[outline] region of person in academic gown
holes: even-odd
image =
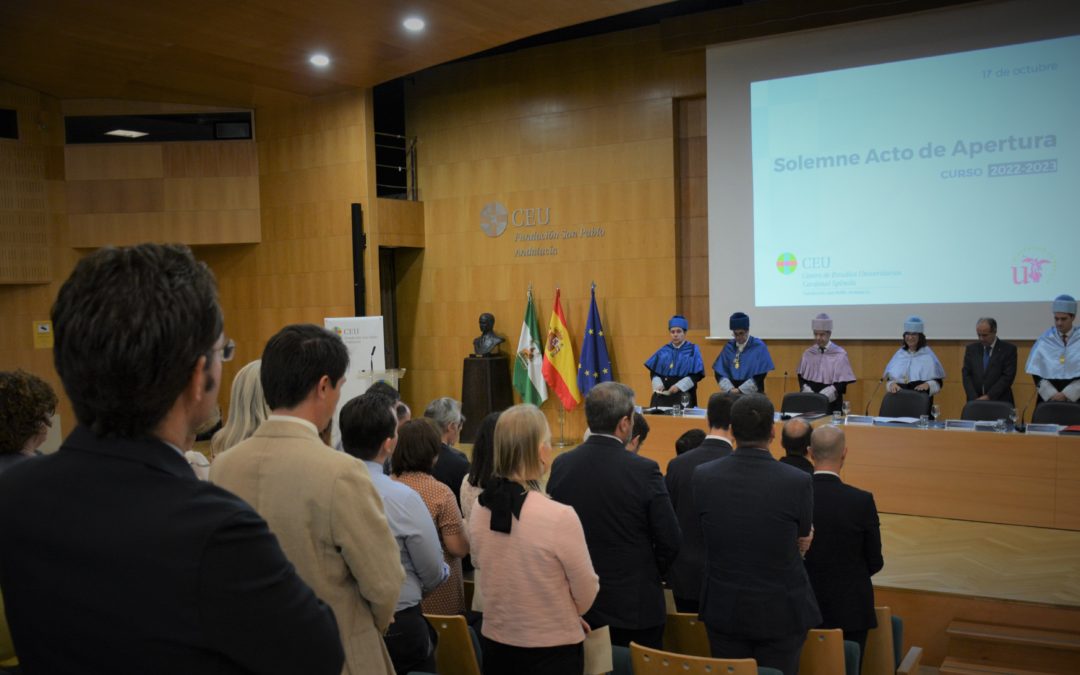
[[[1054,299],[1052,308],[1055,324],[1042,334],[1033,345],[1025,369],[1027,373],[1032,375],[1039,394],[1039,402],[1052,401],[1066,401],[1077,402],[1080,398],[1080,343],[1074,325],[1078,302],[1072,296],[1063,294]]]
[[[803,392],[821,393],[829,399],[829,412],[841,411],[847,384],[856,380],[846,351],[831,341],[833,321],[828,314],[820,313],[812,321],[812,329],[815,343],[805,351],[797,370],[799,384]]]
[[[932,405],[934,396],[941,390],[945,373],[943,366],[935,354],[927,345],[923,320],[917,316],[910,316],[905,320],[902,346],[887,364],[884,375],[888,393],[894,393],[902,388],[928,393]]]
[[[714,362],[712,367],[721,391],[726,393],[736,389],[742,393],[764,393],[765,389],[764,381],[769,371],[775,368],[767,347],[763,341],[749,334],[750,318],[745,313],[737,312],[729,317],[729,327],[733,334],[733,339],[727,342]]]
[[[667,322],[671,341],[655,352],[644,364],[650,373],[653,393],[650,406],[669,406],[681,404],[681,394],[685,392],[690,395],[690,407],[697,407],[697,384],[704,376],[703,360],[698,346],[686,341],[687,321],[683,316],[675,315]]]

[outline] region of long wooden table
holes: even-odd
[[[1054,436],[852,425],[846,427],[848,455],[843,474],[844,481],[873,492],[879,511],[883,512],[1065,529],[1080,531],[1080,437]],[[690,428],[708,429],[703,417],[646,416],[651,430],[641,454],[657,461],[663,471],[674,454],[674,441]],[[783,456],[778,429],[771,451],[777,457]]]

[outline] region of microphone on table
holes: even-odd
[[[864,416],[869,415],[869,411],[873,398],[877,391],[880,387],[884,380],[884,377],[879,379],[877,384],[872,392],[871,397],[869,398],[864,411]]]
[[[1034,401],[1038,393],[1037,387],[1025,406],[1021,414],[1018,424],[1014,424],[1015,431],[1020,432],[1024,432],[1026,429],[1025,419],[1027,410]]]
[[[788,371],[785,370],[783,374],[782,396],[787,393],[786,392],[786,382],[788,375]]]
[[[377,345],[373,345],[372,350],[370,356],[370,368],[369,372],[373,373],[374,372],[373,361],[373,357],[376,351],[377,347]]]

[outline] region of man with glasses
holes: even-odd
[[[340,674],[344,656],[333,613],[298,576],[263,519],[242,499],[196,478],[183,455],[216,404],[224,359],[232,356],[233,344],[226,339],[213,275],[186,247],[146,244],[126,249],[104,248],[82,259],[60,290],[51,314],[55,330],[54,361],[78,423],[57,453],[12,467],[0,480],[0,578],[12,635],[23,670],[28,673],[307,673]]]

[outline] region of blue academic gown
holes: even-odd
[[[684,378],[689,377],[695,385],[686,392],[690,395],[692,407],[697,407],[697,384],[704,376],[703,360],[698,346],[689,342],[684,342],[678,349],[670,343],[664,345],[651,356],[644,364],[652,376],[660,378],[666,390]],[[670,405],[677,402],[669,396],[654,395],[652,405]]]
[[[765,394],[764,380],[769,371],[774,370],[774,365],[766,344],[760,339],[750,335],[740,356],[737,350],[735,340],[729,340],[725,345],[712,366],[717,382],[726,377],[736,388],[740,386],[747,380],[752,378],[755,382],[759,393]]]

